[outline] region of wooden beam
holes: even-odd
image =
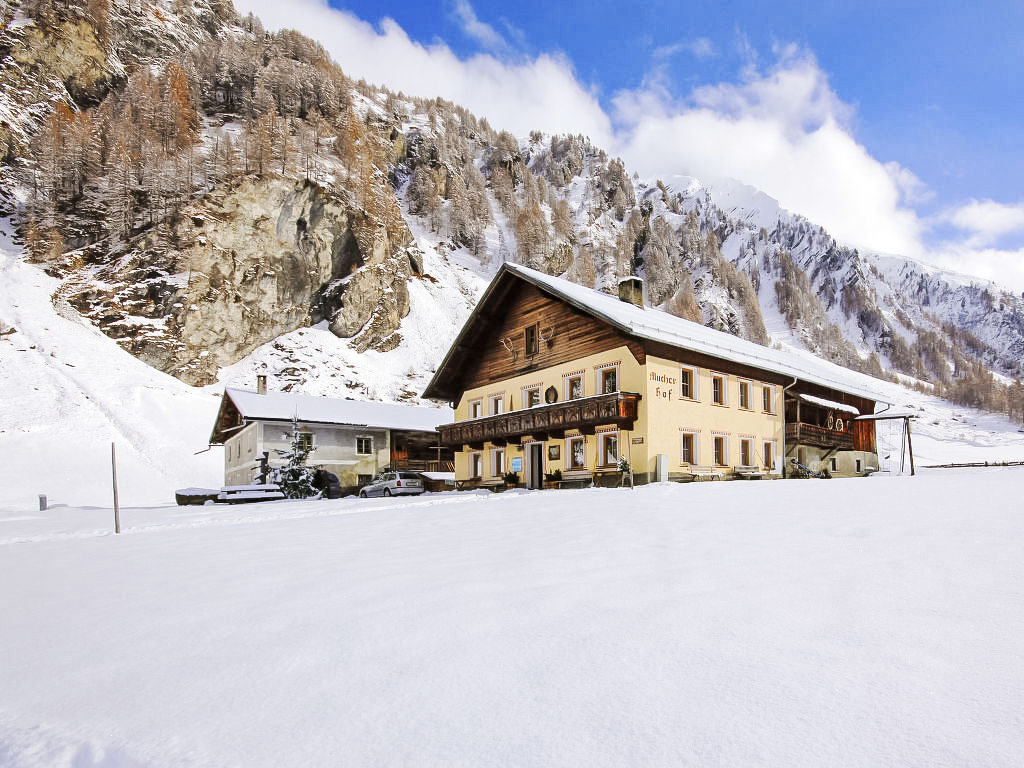
[[[915,468],[912,445],[911,436],[910,419],[905,417],[904,421],[911,468],[911,475],[915,476]]]

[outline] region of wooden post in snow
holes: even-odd
[[[911,475],[915,476],[915,469],[911,438],[910,417],[904,419],[907,444],[909,455],[911,470]]]
[[[116,464],[116,445],[112,441],[111,448],[112,476],[113,490],[114,517],[115,525],[115,533],[120,534],[119,505]]]

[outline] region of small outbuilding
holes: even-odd
[[[384,469],[405,469],[414,471],[453,472],[454,451],[439,444],[437,426],[452,420],[453,413],[450,409],[324,397],[284,392],[267,392],[262,376],[257,391],[226,387],[209,443],[224,446],[225,485],[240,485],[256,482],[261,472],[264,455],[270,468],[282,464],[278,451],[289,448],[293,417],[312,450],[309,463],[337,476],[343,489],[353,492]]]

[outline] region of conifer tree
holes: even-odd
[[[285,462],[284,466],[274,468],[271,474],[272,482],[276,483],[287,498],[294,499],[308,498],[319,494],[313,483],[316,471],[316,467],[311,467],[306,464],[309,455],[314,449],[307,439],[308,434],[300,431],[297,416],[293,416],[291,429],[287,436],[290,444],[289,450],[275,450]]]

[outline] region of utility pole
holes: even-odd
[[[111,446],[112,476],[115,531],[116,535],[120,533],[119,504],[117,479],[116,460],[116,445],[112,441]]]

